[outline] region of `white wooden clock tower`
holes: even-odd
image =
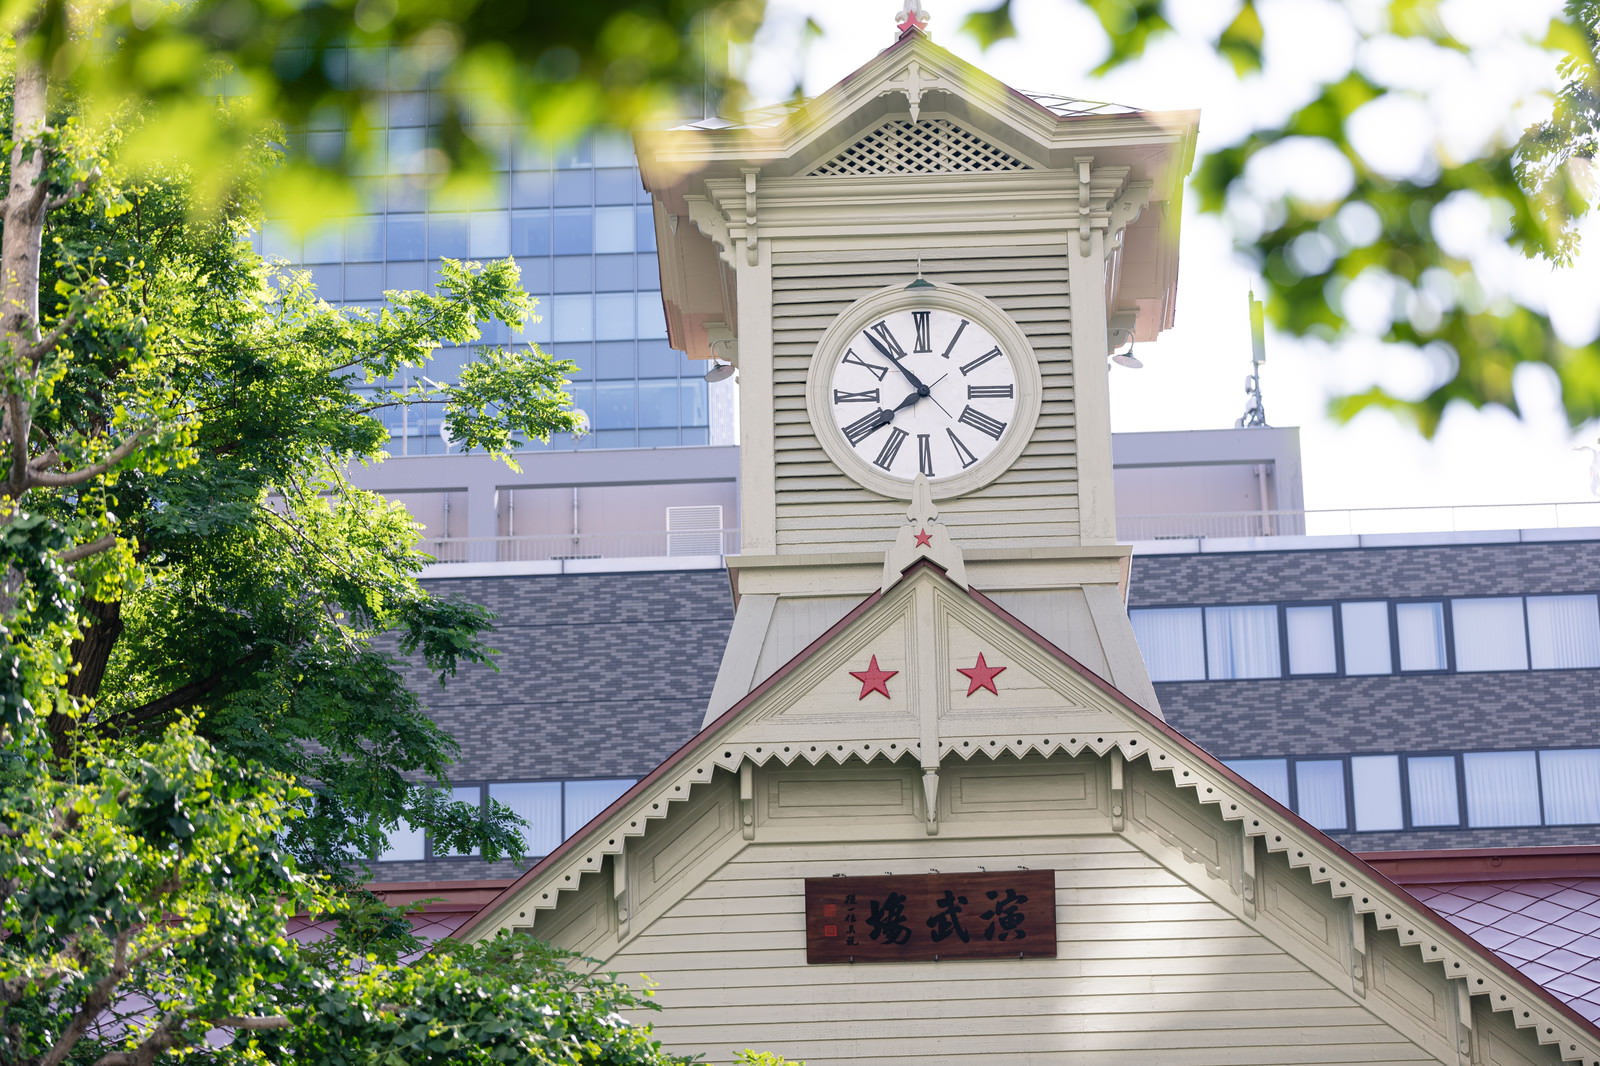
[[[1162,720],[1122,603],[1130,555],[1115,543],[1105,368],[1110,338],[1152,338],[1173,321],[1179,184],[1190,163],[1197,117],[1074,105],[1013,92],[937,47],[909,15],[895,44],[813,102],[742,125],[703,123],[642,140],[640,156],[655,208],[669,329],[677,347],[737,362],[742,420],[742,553],[729,561],[738,611],[703,729],[618,800],[486,905],[457,936],[524,931],[659,987],[655,1034],[673,1050],[727,1063],[741,1047],[773,1050],[812,1066],[992,1063],[1225,1066],[1296,1063],[1425,1062],[1450,1066],[1600,1063],[1600,1033]]]
[[[641,139],[641,167],[654,200],[668,326],[673,343],[694,357],[728,359],[738,367],[741,432],[741,552],[729,562],[738,607],[735,628],[707,715],[714,719],[882,583],[885,551],[905,524],[917,474],[924,474],[950,545],[922,545],[935,560],[959,550],[971,583],[1151,710],[1157,706],[1122,607],[1129,553],[1116,545],[1106,367],[1111,338],[1150,340],[1173,322],[1181,184],[1192,159],[1197,115],[1056,102],[1011,90],[937,46],[910,20],[896,43],[806,106],[743,124],[702,123]]]

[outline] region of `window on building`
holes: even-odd
[[[402,818],[396,828],[389,833],[387,848],[377,856],[377,861],[383,862],[404,861],[421,861],[425,859],[425,835],[423,831],[413,827]]]
[[[1205,628],[1207,675],[1213,679],[1276,678],[1281,674],[1277,609],[1270,605],[1205,607]]]
[[[1204,679],[1206,662],[1201,609],[1197,608],[1132,609],[1129,614],[1137,641],[1153,681],[1187,681]]]
[[[1541,751],[1539,755],[1539,770],[1543,793],[1543,813],[1545,825],[1600,824],[1600,749]]]
[[[1469,753],[1462,756],[1467,806],[1468,824],[1473,827],[1523,826],[1541,824],[1538,766],[1536,755],[1533,751]]]
[[[594,209],[594,250],[598,253],[630,253],[635,251],[635,209],[631,206],[603,207]]]
[[[1392,660],[1390,640],[1388,604],[1380,601],[1343,603],[1340,608],[1345,673],[1352,676],[1387,674],[1392,673]]]
[[[1407,759],[1407,771],[1412,825],[1420,827],[1455,826],[1461,823],[1455,756],[1418,756]]]
[[[1290,795],[1287,760],[1280,758],[1268,759],[1247,759],[1229,760],[1225,763],[1248,782],[1285,806],[1290,805]]]
[[[1343,760],[1300,760],[1295,763],[1295,782],[1298,814],[1315,827],[1324,830],[1342,830],[1348,827]]]
[[[574,834],[628,790],[634,783],[634,779],[606,779],[608,780],[568,781],[565,786],[565,797],[564,834],[569,837]]]
[[[1595,595],[1565,595],[1561,596],[1531,596],[1527,598],[1527,617],[1533,669],[1587,668],[1600,667],[1600,612]]]
[[[525,853],[530,857],[543,856],[554,850],[562,841],[562,786],[560,782],[538,782],[534,783],[494,783],[489,786],[490,799],[507,807],[527,823],[521,830]]]
[[[449,797],[452,802],[469,804],[481,810],[483,802],[482,786],[458,786],[449,789]],[[476,856],[480,854],[477,848],[462,852],[445,851],[438,842],[433,842],[432,853],[434,858],[454,856]]]
[[[1377,755],[1373,756],[1355,756],[1350,759],[1352,794],[1356,831],[1398,830],[1404,828],[1404,821],[1398,755]]]
[[[1522,599],[1517,597],[1453,599],[1451,607],[1456,671],[1524,670],[1528,668],[1526,633]]]
[[[1285,608],[1285,622],[1289,669],[1291,675],[1336,674],[1337,668],[1333,619],[1333,608],[1329,606],[1304,606]]]
[[[1400,668],[1404,671],[1433,671],[1447,669],[1448,663],[1446,647],[1443,606],[1440,602],[1408,602],[1395,604],[1395,618],[1399,649]]]

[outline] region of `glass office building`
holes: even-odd
[[[651,211],[627,136],[603,133],[562,148],[532,143],[511,125],[482,129],[499,162],[489,189],[466,210],[437,202],[424,179],[429,157],[425,134],[430,93],[390,93],[377,148],[365,162],[356,183],[366,210],[301,240],[286,225],[267,222],[258,241],[263,253],[309,269],[323,298],[334,304],[379,307],[386,289],[423,289],[435,281],[440,259],[517,259],[525,289],[538,297],[540,319],[516,335],[501,325],[487,326],[481,344],[537,343],[544,351],[574,361],[573,403],[588,414],[592,432],[575,440],[565,436],[533,449],[604,449],[713,444],[705,366],[693,363],[667,345]],[[384,412],[392,437],[392,456],[439,454],[448,450],[435,412],[416,409]],[[328,158],[342,151],[342,129],[307,129],[293,137],[290,150]],[[436,382],[450,382],[471,353],[463,347],[440,350],[421,374]]]

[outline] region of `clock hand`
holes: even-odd
[[[863,330],[863,336],[886,358],[897,368],[917,392],[919,397],[928,395],[929,387],[925,385],[908,369],[904,366],[894,354],[892,350],[869,332]]]
[[[944,380],[949,376],[948,371],[928,386],[928,396],[947,418],[954,417],[950,413],[932,394],[931,390]]]

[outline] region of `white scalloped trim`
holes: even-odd
[[[1326,885],[1334,898],[1349,898],[1357,914],[1372,914],[1378,929],[1395,931],[1402,945],[1418,947],[1424,959],[1444,967],[1449,978],[1465,981],[1471,996],[1488,996],[1492,1010],[1512,1013],[1517,1028],[1535,1028],[1539,1044],[1559,1044],[1563,1060],[1600,1066],[1600,1049],[1565,1019],[1547,1015],[1546,1006],[1490,968],[1460,942],[1464,934],[1442,936],[1432,920],[1408,904],[1393,905],[1376,883],[1356,872],[1339,873],[1346,860],[1301,837],[1301,832],[1253,798],[1239,795],[1210,767],[1193,765],[1142,731],[942,738],[939,753],[968,760],[974,756],[1078,754],[1086,750],[1102,758],[1115,747],[1126,760],[1147,759],[1153,769],[1171,773],[1176,786],[1193,789],[1200,803],[1216,805],[1224,820],[1241,822],[1246,837],[1263,837],[1269,851],[1285,854],[1291,867],[1306,869],[1314,883]],[[687,799],[695,784],[710,780],[718,767],[736,774],[742,761],[816,764],[825,760],[841,764],[855,757],[866,763],[881,756],[893,761],[921,751],[921,742],[732,742],[707,747],[707,753],[638,797],[614,822],[590,836],[594,843],[540,876],[525,894],[519,916],[556,907],[562,891],[576,890],[583,874],[601,870],[605,856],[621,853],[628,838],[643,836],[650,822],[665,817],[672,804]]]

